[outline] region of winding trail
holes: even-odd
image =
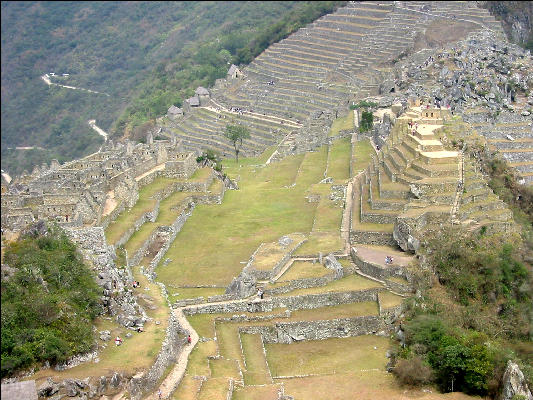
[[[190,324],[183,313],[183,308],[179,308],[172,311],[176,317],[182,329],[188,331],[191,336],[191,344],[185,344],[181,350],[176,363],[174,367],[161,384],[158,389],[161,390],[162,398],[167,399],[169,398],[177,387],[184,375],[186,370],[189,355],[199,340],[199,336]],[[158,400],[159,398],[156,390],[155,392],[144,398],[147,400]]]
[[[96,126],[95,122],[97,121],[93,120],[89,120],[88,123],[91,128],[96,131],[99,135],[103,136],[105,141],[109,140],[108,139],[108,134],[103,130],[97,126]]]
[[[110,97],[110,95],[106,93],[96,91],[84,88],[80,88],[72,86],[64,85],[52,82],[49,75],[47,74],[41,76],[41,78],[48,86],[54,85],[62,87],[69,89],[85,91],[90,93],[101,94]]]

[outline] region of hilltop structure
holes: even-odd
[[[217,349],[206,354],[208,368],[229,364],[236,373],[228,379],[205,372],[197,391],[230,398],[234,390],[264,387],[280,399],[287,398],[266,363],[265,345],[364,335],[401,334],[393,324],[402,313],[402,296],[412,292],[413,277],[410,268],[428,226],[436,229],[445,224],[460,224],[472,230],[513,232],[512,213],[492,191],[463,144],[451,141],[448,128],[457,122],[463,138],[480,133],[516,167],[526,182],[533,182],[530,115],[527,110],[533,99],[524,95],[531,79],[531,55],[506,43],[500,24],[472,2],[352,2],[270,47],[241,71],[234,64],[213,89],[199,87],[181,108],[172,106],[143,144],[108,142],[99,152],[63,165],[55,162],[9,182],[2,177],[2,229],[18,232],[39,219],[52,220],[64,227],[96,265],[99,281],[104,289],[104,299],[125,327],[142,327],[146,319],[130,293],[113,298],[111,282],[118,280],[120,289],[133,278],[129,269],[149,258],[144,274],[154,280],[156,267],[172,262],[165,254],[197,203],[221,204],[227,182],[216,181],[213,168],[196,182],[186,181],[197,169],[196,157],[201,150],[214,149],[231,158],[234,149],[222,134],[228,123],[245,124],[253,135],[243,141],[242,153],[247,156],[257,155],[270,145],[277,148],[261,168],[288,155],[306,152],[351,136],[349,179],[334,184],[326,166],[321,184],[331,184],[323,194],[309,193],[308,202],[334,202],[341,218],[341,248],[325,255],[314,248],[298,255],[298,249],[310,238],[301,233],[290,233],[271,243],[262,243],[232,282],[227,282],[224,294],[187,296],[187,290],[211,287],[183,287],[185,294],[172,304],[172,317],[160,355],[149,372],[130,381],[132,398],[139,398],[144,390],[152,390],[181,350],[177,333],[192,332],[192,348],[199,342]],[[363,136],[357,132],[359,113],[355,111],[353,128],[337,137],[327,136],[332,122],[352,104],[364,99],[376,102],[375,128],[366,134],[372,138],[371,162],[360,174],[352,171],[353,149]],[[103,230],[139,200],[139,189],[161,176],[178,179],[156,193],[152,210],[144,210],[111,241]],[[125,268],[119,271],[113,262],[116,252],[149,220],[151,224],[126,256]],[[209,337],[199,337],[184,317],[211,313]],[[452,43],[436,50],[421,48],[433,39],[431,29],[442,29]],[[164,206],[175,221],[156,223],[162,200],[181,190],[183,197]],[[265,367],[260,374],[244,362],[252,347]],[[182,370],[184,387],[199,379]],[[154,140],[153,135],[164,136],[169,140]],[[247,351],[240,337],[248,337]],[[174,381],[168,394],[177,386]]]
[[[474,2],[397,1],[391,2],[366,2],[352,2],[331,14],[324,16],[267,49],[241,71],[244,76],[237,78],[237,69],[231,66],[226,79],[219,79],[210,91],[210,102],[201,102],[197,95],[185,102],[186,119],[161,118],[159,122],[163,135],[181,138],[186,149],[217,149],[229,157],[233,155],[231,143],[223,137],[224,126],[230,121],[248,126],[252,137],[243,141],[242,152],[244,156],[257,155],[268,146],[279,145],[273,160],[314,149],[327,142],[327,130],[333,118],[353,103],[370,96],[376,97],[381,107],[400,102],[405,104],[411,96],[437,100],[457,113],[464,113],[490,125],[480,129],[517,169],[526,183],[533,182],[531,142],[527,140],[508,140],[507,135],[514,137],[504,125],[505,121],[523,124],[525,137],[520,133],[519,138],[532,137],[527,113],[533,103],[533,97],[519,99],[533,82],[531,57],[526,51],[507,42],[500,23],[484,9],[478,8]],[[447,49],[435,51],[430,48],[448,44]],[[469,34],[474,35],[456,45]]]

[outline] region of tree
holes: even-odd
[[[360,132],[365,132],[371,130],[373,126],[373,116],[372,112],[364,110],[362,113],[360,125]]]
[[[240,149],[242,145],[242,140],[250,137],[249,129],[247,127],[240,125],[226,125],[226,129],[223,135],[230,140],[233,144],[235,151],[236,157],[236,161],[238,164],[238,156]]]

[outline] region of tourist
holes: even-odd
[[[144,327],[140,326],[137,328],[137,332],[140,333],[144,332],[143,328]]]
[[[158,398],[161,399],[162,399],[162,393],[161,389],[158,389]]]
[[[115,342],[116,346],[120,346],[122,344],[122,340],[118,335],[115,340]]]
[[[187,343],[190,344],[191,344],[192,340],[190,333],[187,338]]]

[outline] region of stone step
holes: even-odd
[[[459,177],[459,171],[458,164],[439,164],[435,165],[422,163],[421,161],[417,160],[411,163],[411,167],[416,171],[428,177]]]
[[[459,153],[455,151],[436,151],[428,152],[420,151],[420,159],[427,164],[447,164],[458,163],[459,161],[458,155]]]
[[[372,209],[371,204],[369,201],[369,185],[364,184],[361,190],[362,190],[363,195],[361,199],[361,215],[360,220],[364,223],[391,224],[395,222],[399,212],[394,210]]]

